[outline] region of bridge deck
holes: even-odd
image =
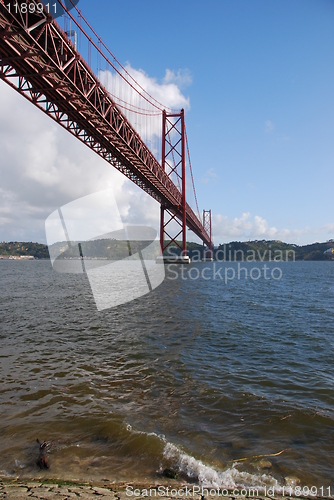
[[[156,200],[163,204],[180,219],[182,218],[181,193],[166,173],[132,126],[113,101],[106,90],[80,55],[74,48],[67,36],[53,18],[45,12],[20,14],[20,9],[10,9],[0,2],[0,78],[5,81],[125,175]],[[210,245],[210,239],[201,222],[187,203],[186,212],[187,225],[205,244]],[[15,0],[9,2],[14,5]]]

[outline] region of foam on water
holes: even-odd
[[[211,488],[224,488],[229,489],[252,486],[257,488],[272,487],[279,488],[277,480],[270,476],[265,474],[259,475],[252,474],[245,472],[241,472],[236,468],[235,464],[230,468],[223,471],[219,471],[205,464],[201,461],[182,451],[172,443],[166,442],[163,454],[166,459],[172,461],[181,473],[186,474],[189,478],[198,480],[199,484],[204,487]]]
[[[189,479],[198,481],[199,485],[208,488],[216,488],[226,489],[255,487],[262,491],[265,488],[274,487],[276,491],[280,491],[281,487],[276,479],[266,474],[253,474],[243,471],[239,471],[236,463],[225,470],[217,470],[210,466],[205,464],[200,460],[185,452],[173,443],[167,441],[164,435],[159,435],[154,432],[146,433],[145,431],[135,430],[132,426],[128,424],[125,429],[134,434],[144,434],[147,436],[159,439],[163,446],[163,458],[170,462],[175,469],[180,473],[187,476]]]
[[[154,432],[147,432],[136,429],[133,428],[131,424],[126,424],[126,430],[132,434],[144,435],[149,437],[153,437],[158,439],[165,443],[166,443],[166,439],[164,434],[158,434]]]

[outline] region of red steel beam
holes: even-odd
[[[211,210],[203,210],[203,226],[205,230],[209,235],[210,239],[210,245],[208,245],[210,253],[210,257],[213,258],[213,252],[214,248],[212,240],[212,227]],[[205,253],[206,255],[204,240],[203,242],[203,260],[205,257]]]
[[[183,235],[182,239],[183,247],[182,255],[185,256],[187,255],[186,246],[186,223],[187,225],[186,216],[186,211],[187,207],[186,200],[186,184],[185,161],[185,127],[184,112],[184,108],[181,111],[181,144],[182,166],[182,231]]]
[[[0,78],[8,84],[130,179],[151,196],[165,206],[181,220],[185,213],[186,225],[206,244],[210,244],[210,237],[188,204],[184,210],[182,196],[180,192],[115,103],[89,67],[72,45],[69,39],[45,8],[42,13],[38,13],[36,8],[34,13],[21,13],[20,4],[28,3],[23,0],[6,0],[6,4],[0,0]],[[29,0],[30,4],[38,4],[38,0]]]

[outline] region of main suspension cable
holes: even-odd
[[[130,79],[139,87],[146,96],[141,93],[138,89],[134,87],[114,65],[102,51],[94,42],[78,23],[61,0],[58,1],[62,7],[67,13],[86,37],[93,45],[96,49],[102,56],[110,65],[128,84],[128,85],[144,99],[153,106],[162,111],[165,109],[172,111],[172,108],[166,106],[161,103],[145,90],[132,76],[123,66],[117,59],[107,46],[99,36],[76,6],[72,0],[69,0],[81,18],[85,23],[101,44],[111,56],[113,59]]]
[[[190,157],[189,147],[188,142],[186,128],[185,126],[185,134],[186,142],[188,157],[189,164],[191,177],[194,194],[197,211],[198,217],[200,221],[200,214],[197,199],[195,188],[193,175]]]

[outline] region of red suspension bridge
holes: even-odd
[[[185,124],[184,109],[174,110],[165,106],[149,93],[116,59],[73,3],[70,12],[61,0],[43,4],[37,0],[0,0],[0,78],[130,179],[161,204],[160,240],[162,250],[182,239],[182,254],[186,256],[186,227],[192,230],[209,249],[213,248],[211,233],[211,211],[203,211],[203,218],[199,215],[192,172]],[[197,215],[186,201],[186,172],[188,168],[197,210]],[[53,17],[57,8],[62,8],[64,12],[58,23]],[[94,62],[97,69],[93,72]]]

